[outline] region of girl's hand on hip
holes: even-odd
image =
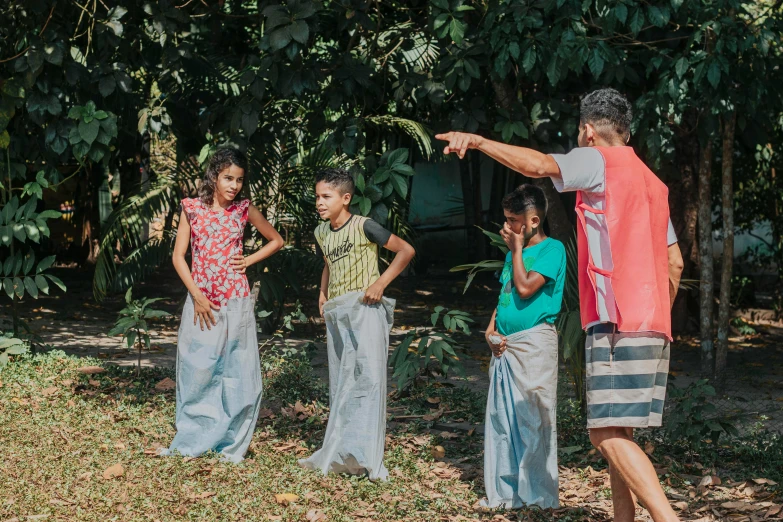
[[[244,274],[248,265],[246,259],[244,255],[240,253],[233,255],[230,261],[231,266],[236,273]]]
[[[217,311],[221,308],[207,299],[202,293],[197,296],[194,296],[194,325],[198,322],[202,331],[204,330],[204,326],[206,325],[207,329],[211,331],[211,327],[217,324],[216,320],[211,310]]]

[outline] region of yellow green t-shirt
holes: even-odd
[[[329,268],[328,298],[332,299],[353,291],[364,291],[380,277],[378,262],[378,247],[386,244],[392,234],[370,218],[353,215],[339,229],[333,230],[329,221],[321,223],[315,230],[316,247],[317,253],[325,258]]]

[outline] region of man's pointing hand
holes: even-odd
[[[444,154],[457,153],[460,159],[463,159],[468,149],[478,149],[484,138],[478,135],[459,132],[448,132],[443,134],[437,134],[435,137],[436,139],[449,142],[443,151]]]

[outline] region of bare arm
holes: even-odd
[[[670,308],[671,306],[672,308],[678,291],[684,265],[681,250],[676,242],[668,247],[669,273]]]
[[[383,295],[385,289],[408,265],[414,256],[415,252],[414,248],[408,243],[392,233],[384,248],[396,253],[394,259],[386,270],[376,282],[367,289],[364,301],[368,304],[373,304],[379,302]]]
[[[261,234],[267,240],[267,244],[254,253],[245,257],[243,254],[236,254],[230,261],[233,268],[243,274],[246,268],[269,257],[281,249],[284,245],[284,241],[276,229],[269,223],[255,206],[250,205],[248,209],[248,220]]]
[[[324,258],[325,263],[324,268],[322,272],[319,295],[319,310],[322,317],[323,315],[323,308],[324,304],[328,301],[328,291],[330,272],[328,262],[326,262],[326,258]]]
[[[478,135],[458,132],[447,132],[449,133],[435,135],[436,139],[449,142],[444,149],[444,154],[455,153],[462,159],[468,149],[475,149],[482,152],[511,169],[532,178],[541,178],[545,177],[556,178],[561,178],[560,170],[555,160],[550,156],[532,149],[510,145],[486,139]]]
[[[546,282],[544,276],[534,271],[527,271],[524,265],[523,258],[520,252],[514,252],[512,261],[513,271],[513,279],[515,288],[520,298],[527,299],[533,296]]]
[[[486,341],[494,355],[498,357],[506,350],[506,339],[496,331],[496,321],[497,309],[494,309],[489,324],[485,333],[485,337]],[[497,336],[502,338],[500,344],[494,344],[490,339],[491,336]]]
[[[211,310],[219,310],[218,306],[208,300],[194,282],[190,269],[185,258],[189,246],[191,233],[191,227],[184,209],[180,216],[177,230],[177,234],[172,258],[172,262],[176,271],[188,290],[194,301],[194,325],[199,321],[202,331],[205,325],[210,329],[216,322]]]

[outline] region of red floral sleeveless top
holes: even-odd
[[[181,204],[188,218],[191,228],[191,239],[192,261],[191,273],[196,285],[212,303],[222,306],[226,305],[229,299],[245,297],[251,294],[246,276],[231,269],[230,260],[233,255],[243,253],[242,242],[244,230],[248,217],[249,200],[245,199],[231,204],[227,209],[213,209],[208,207],[198,198],[184,198]]]

